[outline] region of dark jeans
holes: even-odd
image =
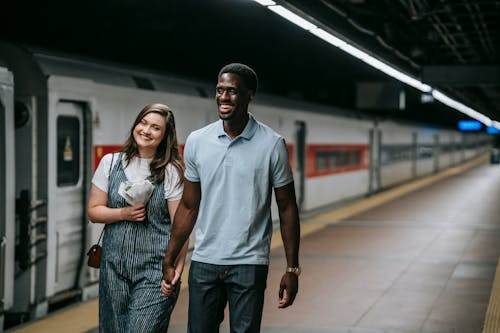
[[[260,329],[268,269],[268,265],[214,265],[192,261],[190,266],[189,279],[189,310],[188,333],[218,333],[220,325],[224,317],[224,308],[229,302],[230,329],[231,333],[258,333]]]

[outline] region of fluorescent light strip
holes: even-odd
[[[319,28],[310,30],[311,33],[348,53],[377,69],[392,77],[413,87],[423,92],[429,92],[433,89],[429,85],[421,83],[421,82],[399,71],[368,54],[358,49],[325,31]]]
[[[273,1],[269,0],[253,0],[256,2],[264,6],[268,6],[275,5],[277,4]]]
[[[277,5],[275,6],[268,6],[269,9],[286,19],[302,28],[306,30],[310,30],[318,28],[313,24],[292,12],[281,6]]]
[[[373,67],[398,80],[423,92],[431,92],[434,98],[442,103],[479,121],[485,125],[494,127],[500,129],[500,122],[494,121],[482,114],[449,97],[428,85],[423,83],[368,54],[358,49],[346,42],[322,29],[305,19],[270,0],[252,0],[264,6],[286,19],[330,44],[339,48]]]
[[[346,42],[336,37],[299,16],[287,9],[279,5],[268,5],[267,8],[300,27],[310,32],[316,36],[337,47],[366,63],[375,68],[398,80],[407,84],[423,92],[429,92],[433,89],[428,85],[422,83],[416,79],[395,69],[389,65],[358,49]]]
[[[487,126],[492,126],[492,120],[482,114],[447,96],[438,90],[434,89],[432,91],[432,96],[437,100],[444,104],[461,112],[481,122]]]

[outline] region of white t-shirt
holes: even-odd
[[[183,185],[177,185],[179,178],[177,170],[172,164],[168,164],[165,169],[164,188],[164,195],[165,199],[171,201],[180,200],[183,192]],[[128,180],[131,181],[143,180],[150,176],[149,166],[151,159],[135,157],[130,162],[124,169],[125,174]],[[112,153],[103,156],[93,176],[92,183],[101,190],[107,193],[110,167],[112,159]],[[114,153],[113,168],[116,164],[120,153]],[[122,161],[124,167],[125,165],[125,155],[122,153]]]

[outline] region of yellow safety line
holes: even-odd
[[[496,333],[500,332],[500,259],[496,270],[493,284],[488,306],[485,318],[483,333]]]
[[[13,331],[17,333],[34,333],[73,332],[75,333],[88,331],[94,328],[98,327],[98,299],[94,299],[89,301],[81,303],[76,306],[52,314],[48,317],[37,320],[32,323],[27,324]]]
[[[317,216],[301,223],[301,237],[314,233],[330,225],[357,214],[397,198],[401,196],[431,184],[435,182],[460,173],[478,165],[484,162],[488,159],[488,153],[459,166],[449,168],[434,175],[428,176],[380,193],[345,206]],[[25,325],[12,332],[19,333],[33,332],[42,333],[51,333],[55,331],[64,332],[85,332],[98,326],[98,298],[78,304],[80,305],[75,306],[50,315],[50,318],[41,319]],[[271,249],[283,247],[280,231],[278,230],[273,233],[271,244]],[[188,279],[189,263],[186,263],[182,276],[182,289],[186,289]],[[490,331],[484,331],[484,333],[500,332],[498,329]],[[496,319],[498,319],[498,305],[492,311],[497,312]],[[498,301],[499,297],[496,297],[497,304],[500,304]],[[497,275],[500,275],[498,268]]]

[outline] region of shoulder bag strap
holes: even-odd
[[[112,153],[112,158],[109,169],[108,176],[108,181],[109,183],[109,178],[111,174],[112,166],[113,168],[114,157],[114,153]],[[102,237],[105,229],[105,226],[104,226],[100,234],[97,244],[100,244],[101,242]]]

